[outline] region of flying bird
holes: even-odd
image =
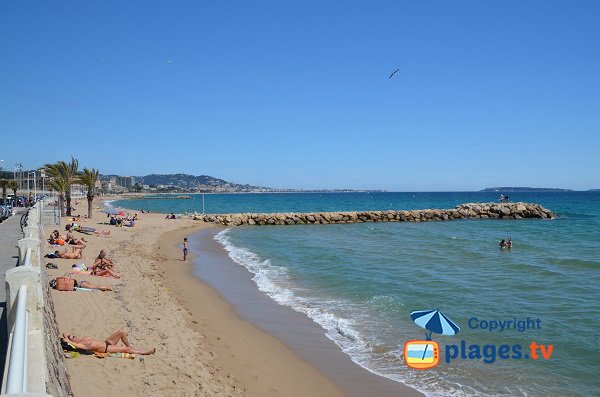
[[[390,74],[389,79],[390,79],[400,70],[399,68],[395,70]]]

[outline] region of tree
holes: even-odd
[[[6,179],[0,179],[0,186],[2,189],[2,197],[3,203],[5,203],[7,198],[7,190],[10,181]]]
[[[8,184],[8,188],[12,190],[14,198],[16,199],[18,188],[19,190],[19,184],[14,180],[10,180]]]
[[[99,178],[99,170],[92,168],[93,169],[84,168],[82,173],[79,176],[78,181],[87,188],[88,214],[88,218],[91,219],[92,217],[92,213],[93,201],[95,194],[96,183]]]
[[[65,215],[64,206],[65,198],[66,184],[65,180],[59,177],[49,179],[48,185],[51,189],[55,190],[58,194],[58,203],[61,217]]]
[[[140,183],[136,183],[133,187],[133,190],[138,193],[142,191],[142,187],[138,184]]]
[[[77,180],[79,174],[78,171],[78,161],[72,156],[70,164],[63,161],[58,161],[57,163],[44,165],[44,168],[51,178],[50,186],[59,193],[59,203],[61,210],[61,217],[64,213],[61,198],[64,197],[66,204],[66,215],[71,217],[71,187]]]

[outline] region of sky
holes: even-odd
[[[0,3],[0,138],[0,166],[11,171],[17,162],[29,169],[75,156],[82,167],[97,168],[104,174],[143,175],[154,173],[181,173],[208,175],[239,183],[280,188],[342,188],[417,191],[477,190],[492,186],[560,187],[583,190],[600,186],[600,1],[294,1],[69,1],[53,2],[8,0]]]

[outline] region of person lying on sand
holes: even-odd
[[[122,329],[116,331],[105,340],[98,339],[90,337],[79,337],[67,334],[63,332],[62,337],[63,340],[68,343],[79,349],[89,350],[100,353],[128,353],[144,355],[150,355],[156,353],[156,348],[146,350],[133,348],[128,340],[128,334]],[[120,340],[126,346],[117,346]]]
[[[73,247],[71,252],[69,252],[65,249],[64,251],[60,252],[58,250],[51,254],[46,254],[45,257],[48,258],[52,258],[73,259],[81,259],[82,257],[82,248],[78,247]]]
[[[74,280],[74,289],[82,288],[89,289],[104,291],[112,291],[114,290],[110,287],[106,286],[96,285],[90,282],[91,281],[84,280],[80,281]],[[50,284],[52,288],[56,288],[56,282],[54,279],[54,284],[51,280]]]
[[[75,280],[75,288],[96,289],[104,292],[107,291],[114,291],[111,287],[93,284],[90,281],[84,280],[79,281]]]

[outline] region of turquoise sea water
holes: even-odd
[[[466,220],[446,222],[248,227],[230,228],[216,236],[234,261],[250,269],[258,288],[280,303],[304,313],[322,326],[324,332],[358,363],[371,371],[413,386],[429,395],[574,396],[599,395],[600,387],[597,372],[600,367],[600,302],[600,193],[573,192],[565,193],[514,194],[513,200],[541,203],[559,215],[555,220]],[[205,195],[205,212],[262,212],[387,209],[450,208],[460,203],[497,200],[494,193],[357,193],[349,194]],[[439,309],[462,328],[455,336],[432,335],[441,347],[441,362],[435,369],[417,371],[406,367],[402,358],[405,340],[424,338],[424,330],[412,322],[409,315],[412,310]],[[194,200],[121,201],[114,205],[137,209],[144,208],[162,212],[200,212],[198,195]],[[487,364],[481,359],[457,359],[446,364],[446,346],[460,346],[462,340],[467,345],[496,345],[496,361]],[[523,355],[528,353],[532,341],[554,347],[550,359],[500,359],[497,349],[501,344],[520,345]],[[540,319],[540,329],[493,331],[471,328],[474,319],[502,321]],[[498,240],[511,237],[514,243],[512,251],[499,251]],[[487,347],[488,362],[493,349]]]

